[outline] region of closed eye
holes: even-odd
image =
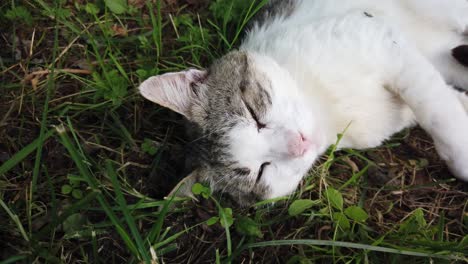
[[[260,168],[257,176],[256,183],[258,183],[260,181],[264,171],[265,167],[271,164],[270,162],[266,162],[264,163],[260,166]]]
[[[245,103],[247,109],[252,117],[256,123],[257,124],[257,128],[258,130],[262,129],[266,127],[266,125],[260,122],[257,116],[253,110],[248,104],[244,102],[244,105]]]

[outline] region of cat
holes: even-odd
[[[337,148],[367,149],[379,146],[382,142],[403,129],[418,124],[432,136],[438,153],[458,179],[468,182],[468,97],[459,88],[468,89],[468,1],[464,0],[271,0],[251,23],[238,50],[231,51],[216,61],[207,69],[193,69],[154,76],[141,83],[139,90],[143,97],[183,115],[190,123],[188,130],[193,139],[188,147],[197,165],[186,181],[187,185],[200,180],[208,182],[213,190],[228,194],[242,206],[256,201],[287,195],[294,191],[320,155],[336,142],[337,134],[346,131]]]

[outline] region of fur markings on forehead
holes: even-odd
[[[226,76],[235,76],[242,75],[246,69],[247,59],[247,54],[242,51],[232,51],[225,55],[221,58],[215,61],[209,69],[209,74],[215,76],[219,75]]]
[[[268,107],[272,104],[272,100],[269,91],[262,84],[262,82],[269,83],[265,75],[256,68],[254,63],[249,63],[246,59],[245,68],[245,72],[242,79],[240,86],[241,95],[245,103],[255,111],[262,115],[266,112]]]

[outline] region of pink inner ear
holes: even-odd
[[[196,97],[191,88],[191,84],[195,82],[202,82],[206,77],[206,71],[191,69],[190,70],[173,73],[168,73],[152,77],[144,81],[139,88],[140,93],[147,99],[160,105],[166,107],[187,117],[190,118],[189,113],[189,108],[192,102]]]

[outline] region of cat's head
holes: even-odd
[[[193,137],[188,146],[192,156],[197,160],[198,168],[191,174],[192,180],[209,182],[213,190],[228,193],[233,199],[243,205],[256,200],[272,198],[285,195],[293,192],[318,155],[318,150],[323,141],[319,123],[312,113],[313,107],[308,106],[289,73],[272,60],[260,55],[238,51],[233,51],[213,63],[207,71],[192,69],[183,72],[169,73],[152,77],[142,83],[139,89],[144,97],[160,105],[171,109],[185,116],[193,125],[189,132]]]

